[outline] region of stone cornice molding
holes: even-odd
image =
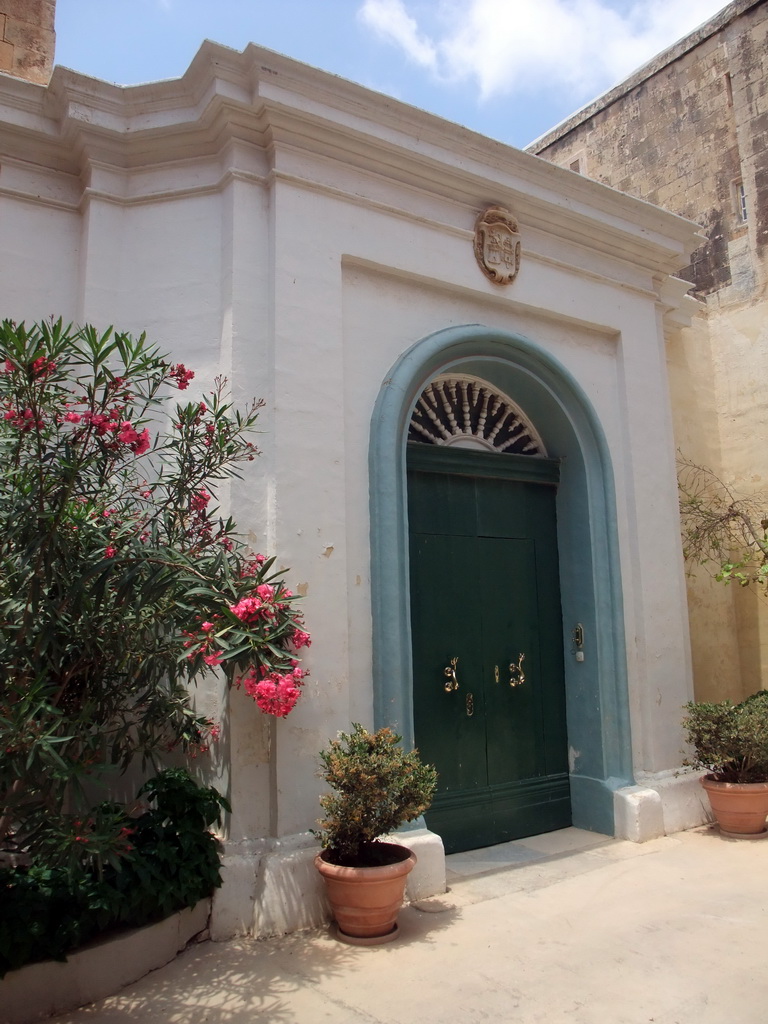
[[[150,168],[222,154],[234,142],[259,152],[265,171],[280,171],[291,154],[326,161],[463,206],[474,215],[485,205],[497,203],[513,210],[523,232],[532,228],[635,263],[655,273],[674,273],[701,242],[694,225],[686,220],[420,110],[252,44],[241,53],[206,40],[182,78],[123,88],[57,66],[48,88],[1,77],[0,110],[4,156],[78,177],[88,188],[93,163],[125,170]]]
[[[706,310],[706,304],[687,293],[691,286],[689,282],[669,277],[656,278],[654,283],[657,290],[657,304],[661,311],[666,329],[671,331],[675,328],[690,327],[695,319],[705,314]]]

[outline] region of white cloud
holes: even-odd
[[[415,19],[409,15],[402,0],[365,0],[359,12],[362,21],[384,38],[400,46],[411,60],[433,71],[437,69],[437,48],[418,29],[418,25]]]
[[[620,4],[603,0],[440,0],[427,6],[414,0],[365,0],[359,11],[361,21],[439,79],[451,81],[474,81],[484,101],[538,89],[572,89],[575,103],[604,90],[705,21],[724,6],[723,0],[627,0]]]

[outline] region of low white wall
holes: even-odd
[[[206,930],[210,913],[211,900],[201,900],[194,908],[183,910],[158,923],[127,931],[88,945],[70,954],[66,962],[47,961],[31,964],[8,973],[0,983],[0,1021],[4,1024],[23,1024],[72,1009],[108,996],[172,960],[192,938]]]
[[[637,773],[637,785],[618,788],[614,794],[615,826],[615,837],[639,843],[692,828],[712,820],[708,802],[700,783],[702,772],[674,770],[660,773]]]
[[[313,863],[321,847],[308,832],[261,844],[258,850],[238,844],[225,844],[222,868],[223,885],[214,896],[210,927],[211,938],[215,941],[225,940],[236,935],[252,935],[257,938],[276,936],[304,929],[320,927],[331,919],[323,881]],[[404,831],[388,837],[388,841],[406,846],[416,854],[417,862],[407,881],[405,899],[410,902],[446,892],[445,852],[441,838],[427,828]]]

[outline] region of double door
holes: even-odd
[[[445,451],[415,445],[409,453],[409,516],[415,736],[423,760],[435,764],[439,775],[436,797],[425,820],[442,837],[448,853],[488,845],[568,826],[571,820],[563,668],[563,635],[560,605],[555,510],[557,464],[520,457]]]

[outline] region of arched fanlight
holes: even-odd
[[[507,396],[485,381],[465,375],[440,375],[426,386],[416,404],[410,422],[408,440],[421,443],[536,456],[546,456],[546,450],[541,438],[522,409]]]

